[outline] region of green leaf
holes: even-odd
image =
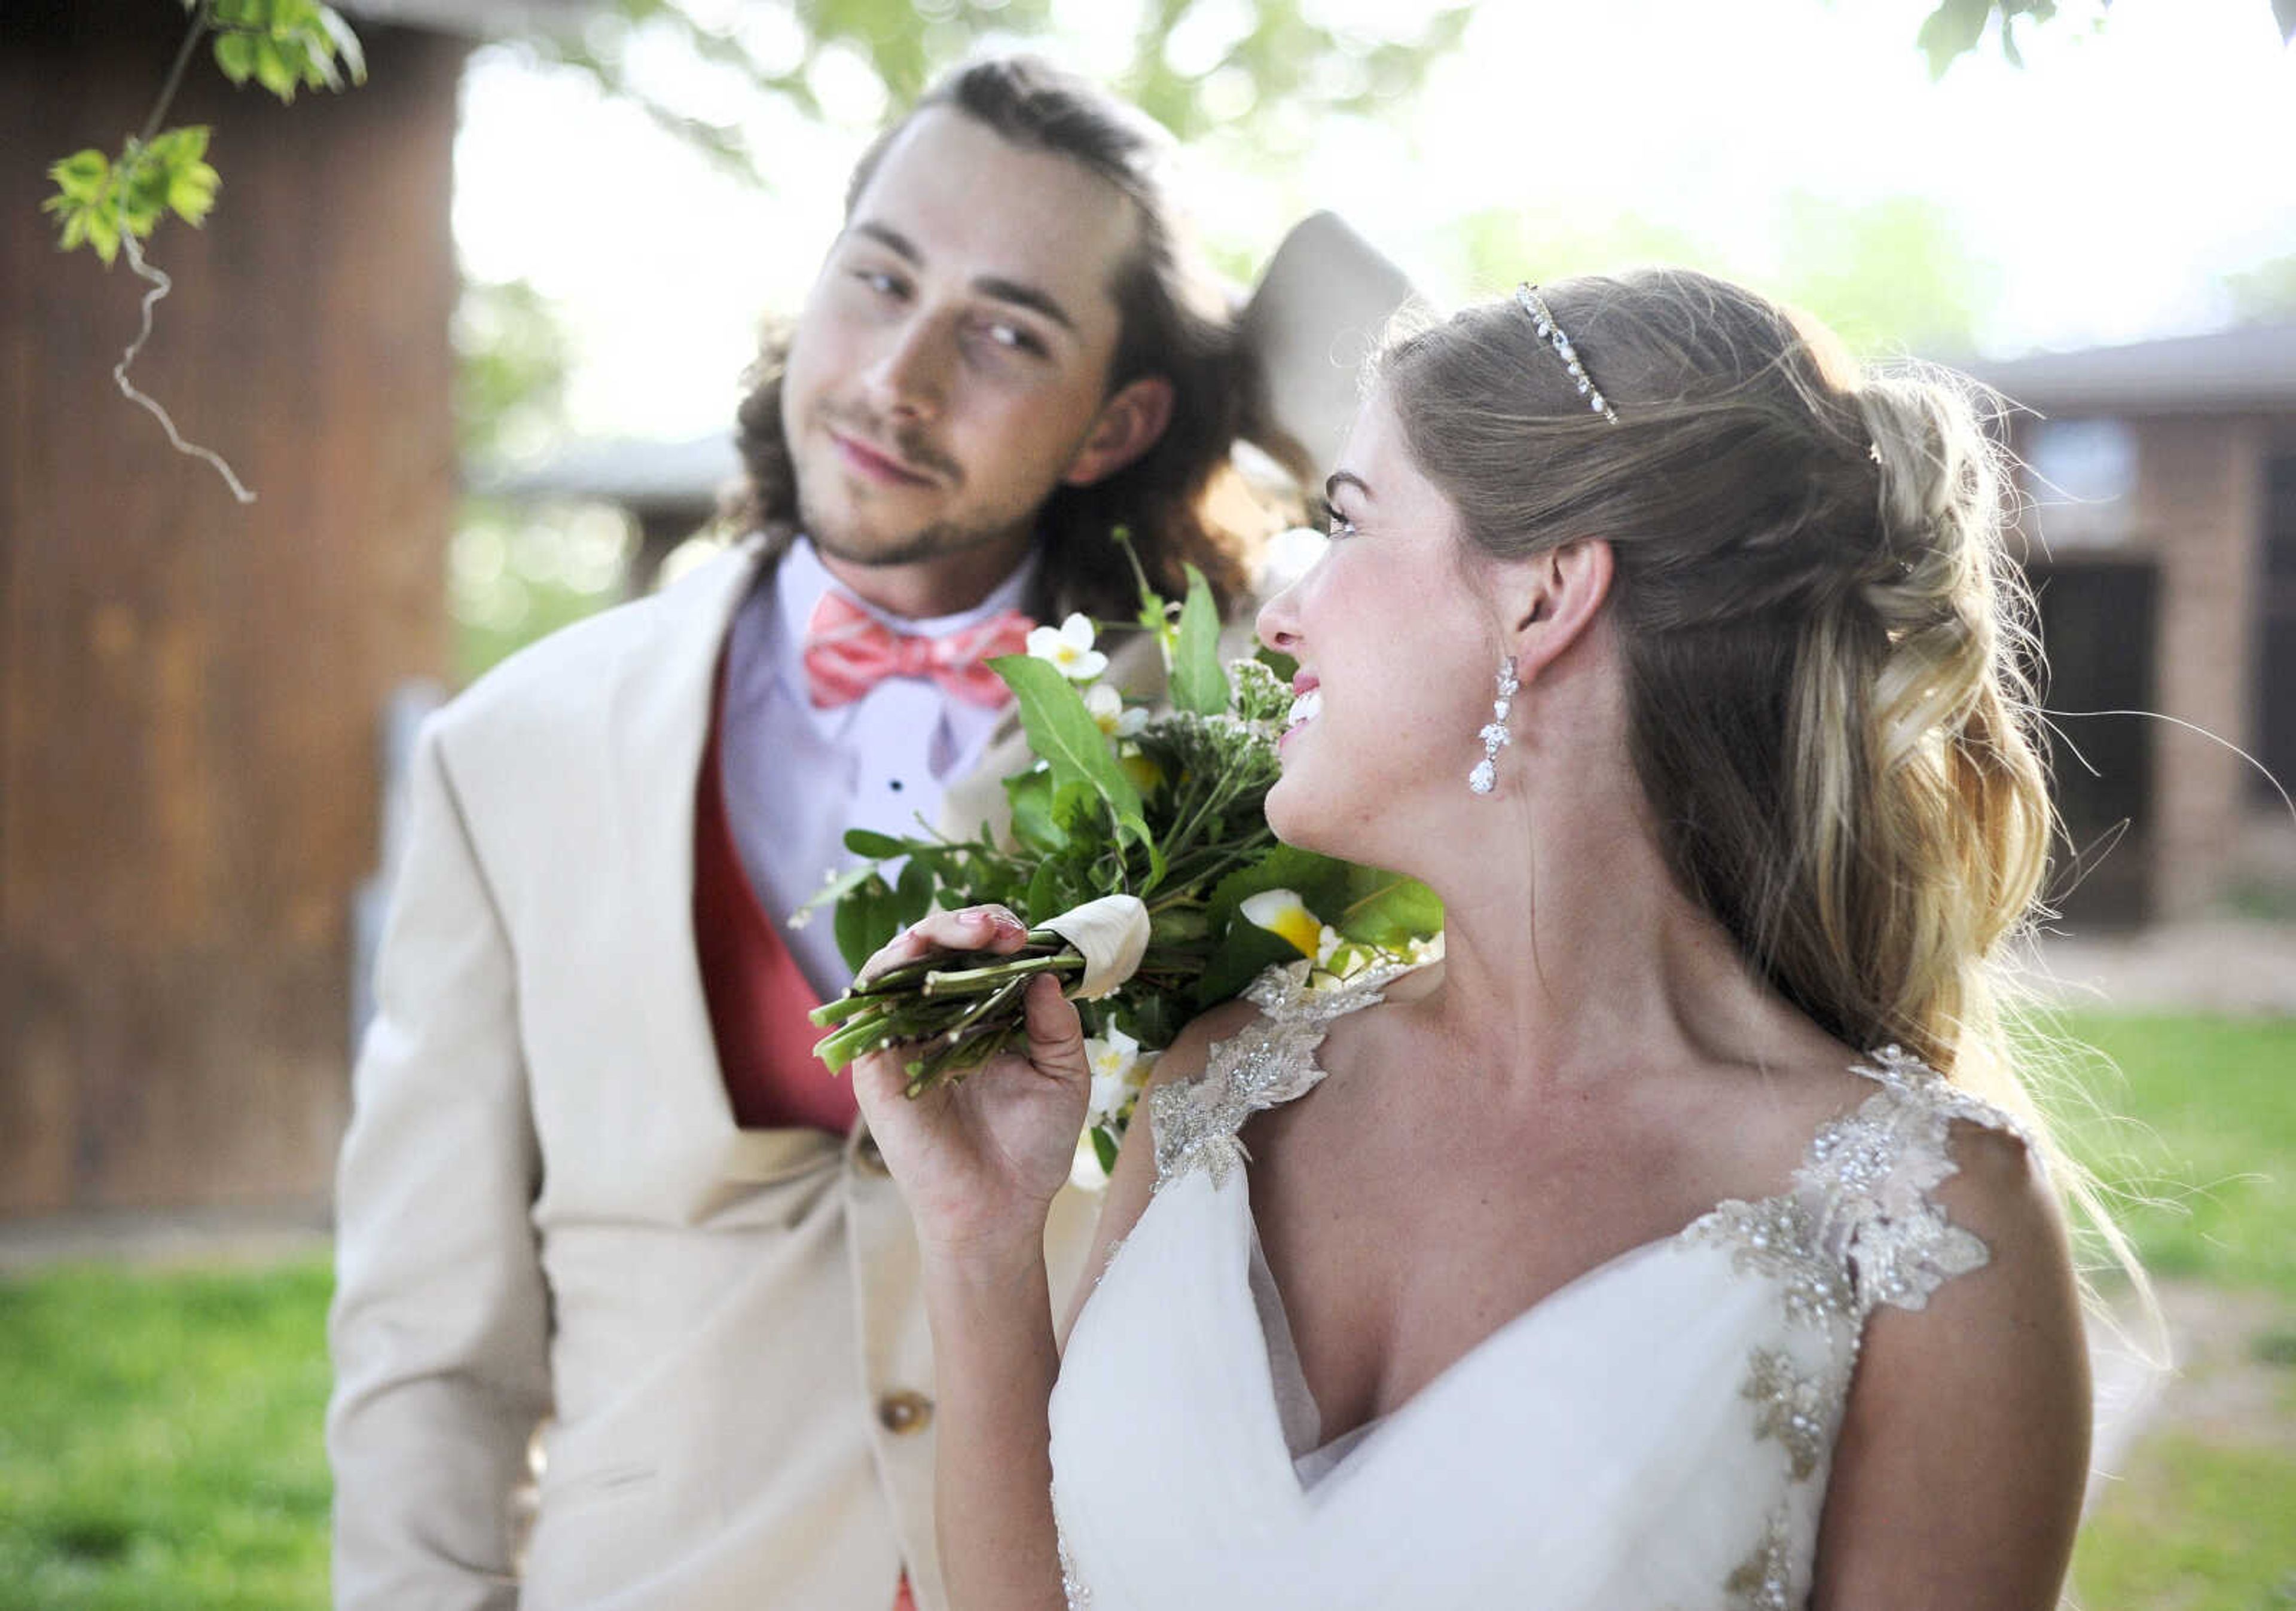
[[[1208,912],[1214,939],[1210,955],[1196,989],[1196,1005],[1204,1009],[1236,995],[1266,967],[1297,960],[1300,953],[1287,941],[1242,919],[1238,908],[1250,896],[1277,887],[1292,889],[1319,919],[1344,906],[1349,864],[1296,846],[1278,846],[1257,861],[1224,877],[1210,894]]]
[[[835,914],[835,935],[840,953],[849,968],[857,970],[893,936],[902,925],[895,915],[895,891],[873,871],[838,903]]]
[[[233,85],[243,85],[255,73],[257,63],[256,42],[250,35],[235,32],[224,32],[217,37],[213,48],[214,56],[219,69]]]
[[[908,854],[910,846],[900,838],[876,831],[857,828],[848,830],[843,838],[844,846],[853,854],[874,861],[901,856]]]
[[[1062,877],[1062,870],[1058,861],[1047,860],[1038,866],[1029,882],[1021,914],[1031,926],[1056,915],[1079,903],[1069,898],[1070,891]]]
[[[831,880],[800,905],[799,912],[816,912],[824,908],[833,908],[858,887],[878,874],[873,866],[864,865],[852,868]]]
[[[1095,1125],[1091,1131],[1091,1141],[1095,1157],[1103,1173],[1113,1173],[1119,1147],[1111,1133],[1106,1125]]]
[[[1994,9],[1994,0],[1942,0],[1922,24],[1915,43],[1927,54],[1931,78],[1940,78],[1956,59],[1976,45]]]
[[[1368,868],[1351,867],[1348,880],[1348,904],[1339,914],[1325,920],[1346,938],[1399,953],[1414,938],[1426,938],[1439,931],[1443,921],[1443,904],[1434,892],[1416,880]]]
[[[60,249],[73,250],[86,241],[89,209],[84,206],[60,197],[51,199],[44,205],[61,215]]]
[[[283,102],[291,103],[301,76],[297,63],[290,60],[277,41],[266,37],[254,41],[254,74],[258,81]]]
[[[922,861],[913,857],[903,867],[895,887],[892,912],[897,927],[906,927],[922,919],[931,910],[936,880],[931,868]]]
[[[94,203],[101,198],[111,178],[111,163],[106,154],[90,147],[53,164],[48,171],[62,196],[79,202]]]
[[[1026,736],[1033,751],[1049,764],[1055,789],[1070,781],[1088,783],[1119,815],[1139,815],[1142,803],[1135,788],[1118,765],[1106,740],[1070,681],[1049,663],[1025,654],[996,658],[988,663],[1014,691]]]
[[[91,209],[84,215],[86,237],[102,260],[108,266],[115,260],[118,254],[121,230],[118,218],[111,212],[101,209]]]
[[[188,223],[199,226],[213,207],[219,177],[215,169],[206,163],[194,161],[171,176],[167,192],[167,205]]]
[[[1004,786],[1012,811],[1012,831],[1016,841],[1024,846],[1048,854],[1056,854],[1066,846],[1067,835],[1055,822],[1053,813],[1054,787],[1049,769],[1034,769],[1004,779]]]
[[[1192,564],[1185,567],[1190,588],[1181,615],[1171,672],[1171,694],[1176,707],[1202,715],[1216,715],[1227,709],[1230,693],[1227,678],[1218,661],[1219,613],[1208,582],[1200,570]]]

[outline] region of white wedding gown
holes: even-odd
[[[1577,1279],[1502,1327],[1387,1417],[1319,1450],[1315,1412],[1258,1242],[1237,1133],[1250,1114],[1297,1098],[1323,1077],[1314,1055],[1332,1018],[1373,1003],[1397,969],[1329,992],[1304,991],[1305,963],[1265,974],[1249,994],[1265,1016],[1213,1051],[1203,1075],[1151,1097],[1158,1176],[1155,1197],[1112,1259],[1073,1329],[1050,1409],[1054,1504],[1070,1607],[1098,1611],[1246,1611],[1529,1607],[1539,1611],[1779,1611],[1804,1605],[1831,1452],[1866,1314],[1884,1302],[1917,1310],[1943,1281],[1987,1262],[1984,1243],[1948,1221],[1930,1193],[1955,1170],[1946,1143],[1951,1118],[2013,1131],[2013,1122],[1892,1047],[1859,1066],[1874,1093],[1815,1136],[1789,1191],[1758,1203],[1726,1202],[1675,1235],[1630,1250]]]

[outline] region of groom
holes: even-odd
[[[827,925],[791,922],[857,823],[904,831],[920,816],[977,830],[1018,752],[1000,686],[980,661],[1019,648],[1029,622],[1133,614],[1136,590],[1107,533],[1127,525],[1152,580],[1177,593],[1183,559],[1234,591],[1235,551],[1203,511],[1261,386],[1218,297],[1208,297],[1178,247],[1137,114],[1036,64],[1002,60],[961,71],[880,139],[852,177],[845,224],[786,342],[769,351],[741,413],[750,539],[668,592],[561,633],[491,673],[428,724],[413,770],[411,843],[396,890],[341,1165],[329,1446],[336,1480],[335,1582],[339,1607],[882,1607],[940,1601],[931,1518],[933,1379],[910,1226],[845,1085],[811,1059],[807,1009],[846,983]],[[544,1422],[538,1506],[521,1558],[512,1506]],[[1050,1233],[1074,1267],[1083,1214]]]

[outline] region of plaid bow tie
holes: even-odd
[[[1018,610],[1005,609],[970,627],[939,637],[897,634],[840,593],[825,591],[808,620],[802,655],[814,707],[826,708],[850,703],[888,677],[930,678],[954,698],[992,709],[1009,700],[1009,688],[984,662],[997,656],[1022,652],[1034,621]]]

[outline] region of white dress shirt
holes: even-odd
[[[830,575],[808,540],[800,537],[737,609],[728,641],[720,742],[726,807],[736,847],[755,892],[808,983],[826,1000],[843,991],[851,975],[838,950],[830,912],[792,928],[787,916],[832,877],[858,861],[842,845],[846,830],[857,827],[898,835],[920,834],[936,822],[945,787],[975,765],[1004,714],[952,698],[930,679],[890,676],[849,704],[825,709],[813,707],[802,659],[807,623],[822,593],[833,588],[897,632],[934,637],[962,630],[1027,599],[1038,567],[1036,551],[975,609],[922,621],[901,618],[857,599]]]

